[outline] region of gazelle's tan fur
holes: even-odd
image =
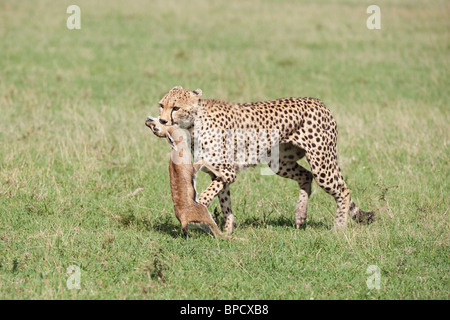
[[[199,203],[196,199],[197,195],[195,187],[195,182],[196,172],[202,167],[208,165],[202,160],[193,164],[190,150],[190,146],[188,146],[186,137],[182,133],[182,131],[176,126],[164,126],[154,118],[148,117],[146,124],[153,132],[156,135],[160,137],[167,137],[172,147],[172,152],[169,167],[171,191],[176,218],[180,221],[183,233],[187,235],[189,226],[195,225],[211,235],[229,239],[236,239],[238,238],[228,236],[222,233],[213,219],[206,206]]]

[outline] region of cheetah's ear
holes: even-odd
[[[173,88],[169,91],[171,92],[177,90],[179,90],[184,89],[180,86],[177,86]]]
[[[202,90],[201,89],[197,89],[193,91],[194,94],[200,97],[201,95],[202,97]]]

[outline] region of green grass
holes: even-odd
[[[208,1],[109,1],[102,4],[79,0],[82,30],[67,30],[66,25],[68,1],[5,1],[0,2],[0,253],[0,299],[449,299],[449,221],[450,139],[449,127],[450,7],[447,1],[381,1],[381,30],[366,29],[366,8],[372,3],[353,0],[309,2],[289,1],[227,1],[219,4]],[[170,193],[168,171],[169,148],[166,142],[153,136],[143,124],[147,115],[158,115],[157,101],[174,85],[203,90],[204,97],[244,102],[291,96],[320,97],[332,111],[339,125],[339,162],[354,200],[364,209],[376,211],[378,220],[368,227],[351,222],[344,232],[333,231],[335,201],[314,184],[305,229],[295,230],[293,214],[299,190],[295,183],[273,176],[260,176],[258,167],[240,174],[231,189],[238,236],[248,238],[247,242],[216,240],[196,231],[186,240],[174,215]],[[73,264],[81,269],[81,290],[68,290],[66,269]],[[377,265],[381,271],[381,289],[369,290],[366,285],[368,265]],[[201,172],[197,189],[204,190],[210,179]],[[135,196],[127,196],[138,188],[145,188]],[[219,205],[215,199],[211,211]]]

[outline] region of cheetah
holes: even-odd
[[[306,222],[308,203],[313,179],[327,193],[334,197],[337,207],[334,229],[346,228],[348,215],[359,223],[371,223],[375,218],[375,213],[363,211],[353,202],[337,162],[337,123],[328,109],[319,99],[306,97],[298,98],[282,98],[277,100],[245,103],[238,103],[209,99],[202,99],[202,90],[198,89],[191,91],[176,85],[159,102],[160,111],[159,122],[163,125],[175,125],[188,131],[194,160],[204,159],[209,165],[201,169],[212,177],[212,182],[200,195],[198,201],[208,207],[217,195],[224,220],[224,231],[229,234],[233,233],[236,225],[231,205],[230,186],[235,180],[237,173],[243,169],[262,163],[267,163],[272,171],[279,176],[297,181],[300,189],[294,217],[296,228],[300,228]],[[304,157],[308,160],[311,172],[296,162]]]

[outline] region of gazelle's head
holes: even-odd
[[[145,123],[152,131],[156,136],[161,137],[167,137],[168,141],[174,150],[181,149],[185,149],[178,146],[182,143],[186,144],[187,138],[186,134],[183,132],[184,130],[175,125],[162,125],[160,119],[149,116]]]

